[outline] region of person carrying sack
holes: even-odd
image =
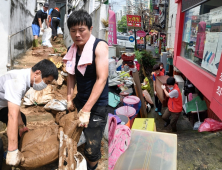
[[[61,16],[60,13],[60,12],[59,8],[55,7],[53,10],[52,7],[49,11],[49,18],[50,26],[52,30],[52,40],[55,41],[57,37],[57,29],[59,25]]]
[[[37,11],[37,12],[32,23],[32,30],[34,38],[33,43],[33,47],[38,47],[38,39],[40,32],[40,28],[43,33],[44,31],[42,24],[45,19],[45,21],[48,28],[49,26],[49,24],[47,20],[47,12],[49,5],[48,3],[45,3],[42,10]]]
[[[18,145],[20,138],[28,129],[26,126],[26,116],[20,111],[20,107],[22,100],[26,93],[32,86],[34,90],[40,91],[47,87],[48,84],[51,84],[54,79],[58,80],[58,70],[55,65],[55,64],[48,60],[44,59],[35,65],[31,68],[18,70],[13,70],[9,71],[5,74],[0,77],[0,121],[7,125],[8,147],[8,151],[3,155],[6,160],[6,164],[10,165],[15,166],[19,165],[22,160],[23,162],[23,157],[22,153],[18,149]],[[3,146],[1,139],[0,142],[0,169],[2,168]]]
[[[68,110],[73,107],[73,103],[77,107],[80,122],[79,127],[85,127],[83,131],[86,139],[86,143],[84,153],[86,157],[87,161],[87,170],[94,170],[97,168],[98,162],[101,157],[101,142],[106,124],[108,115],[107,111],[108,99],[108,70],[109,66],[108,57],[108,44],[103,40],[95,38],[92,34],[92,18],[86,11],[82,10],[72,12],[67,21],[67,25],[70,32],[70,35],[74,43],[69,49],[66,55],[63,60],[66,64],[66,71],[68,72],[67,87],[67,98],[68,104],[67,106]],[[74,100],[72,100],[73,91],[76,84],[77,84],[77,90],[78,92]]]
[[[179,88],[177,84],[175,84],[175,80],[173,77],[169,77],[167,80],[167,85],[169,89],[169,92],[167,92],[165,85],[162,85],[161,88],[163,89],[166,96],[169,97],[168,103],[168,107],[165,111],[162,117],[165,122],[165,123],[164,127],[166,127],[170,124],[171,124],[172,130],[173,132],[177,132],[177,130],[176,125],[179,117],[182,111],[182,96]],[[171,119],[168,118],[171,116]]]

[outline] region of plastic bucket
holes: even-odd
[[[135,108],[134,108],[130,106],[121,106],[123,107],[118,107],[120,108],[116,109],[116,115],[123,115],[129,117],[129,118],[135,115],[136,113],[136,112]]]
[[[126,96],[123,100],[124,106],[130,106],[136,109],[137,114],[138,112],[140,100],[137,96]]]
[[[130,106],[122,106],[122,107],[119,108],[114,111],[114,115],[115,114],[119,116],[122,115],[126,116],[130,119],[129,124],[130,125],[126,125],[131,128],[133,124],[134,120],[137,116],[137,113],[139,113],[135,110],[136,109]],[[125,109],[127,109],[127,108],[128,107],[128,111],[127,113]]]
[[[123,99],[127,96],[129,96],[129,93],[125,92],[121,92],[120,94],[119,92],[120,98],[120,102],[123,102]]]

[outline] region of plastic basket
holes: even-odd
[[[122,60],[127,61],[133,61],[135,58],[135,54],[134,54],[130,56],[129,56],[124,53],[124,54],[121,55]]]

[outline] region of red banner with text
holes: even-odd
[[[135,15],[126,15],[127,17],[127,26],[130,27],[141,27],[141,16]]]

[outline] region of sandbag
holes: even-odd
[[[67,120],[71,120],[69,121],[76,120],[78,119],[77,112],[77,108],[75,111],[68,114],[64,114],[60,113],[58,114],[58,118],[59,117],[61,118],[58,120],[59,119],[55,120],[59,122],[59,126],[64,128],[65,126],[66,119]],[[59,116],[59,114],[60,114],[62,115]]]
[[[57,83],[60,87],[63,83],[64,79],[61,74],[59,74],[57,82]]]
[[[21,140],[20,150],[24,157],[24,161],[21,164],[22,167],[27,168],[36,168],[50,163],[58,159],[59,150],[58,129],[58,125],[52,125],[54,126],[49,126],[29,131],[24,134]]]
[[[59,125],[54,125],[32,130],[24,134],[21,140],[20,150],[24,157],[24,162],[21,163],[21,166],[25,168],[36,168],[50,163],[54,161],[59,158],[59,149],[60,145],[64,145],[63,144],[59,142],[59,135],[61,140],[61,138],[60,134],[64,134],[65,138],[71,140],[73,144],[68,146],[65,143],[64,147],[73,148],[73,152],[74,154],[77,150],[77,144],[79,141],[81,135],[82,140],[81,143],[84,142],[83,133],[82,134],[83,128],[78,127],[79,122],[77,114],[77,110],[76,112],[72,112],[68,114],[65,114],[65,112],[61,112],[57,113],[56,118],[57,116],[57,122],[59,122]],[[76,165],[74,167],[78,166],[78,160]]]
[[[65,114],[66,116],[66,111],[62,111],[64,112],[59,112],[56,114],[55,121],[58,125],[60,120]]]
[[[36,91],[32,88],[29,89],[27,93],[26,93],[24,97],[24,101],[23,104],[28,106],[31,105],[37,105],[46,104],[50,101],[55,98],[55,93],[54,86],[52,85],[48,85],[46,88],[40,91]]]
[[[86,141],[85,136],[83,132],[81,133],[78,131],[77,133],[76,131],[72,132],[69,130],[73,128],[74,125],[74,127],[76,126],[74,122],[72,121],[74,120],[78,121],[77,112],[72,112],[68,114],[67,115],[65,111],[62,112],[58,112],[56,115],[56,116],[55,120],[58,125],[59,123],[60,129],[59,131],[65,131],[65,133],[69,136],[70,136],[75,140],[77,141],[75,142],[78,142],[77,147],[85,143]],[[68,133],[72,133],[71,135]],[[69,126],[73,127],[71,128]],[[69,127],[70,128],[66,128],[68,127]],[[76,140],[78,140],[79,138],[79,141]],[[64,130],[63,128],[64,126]]]
[[[42,38],[42,45],[45,46],[52,47],[52,45],[50,41],[50,39],[52,35],[52,29],[51,28],[47,28],[46,30],[45,28]]]
[[[25,168],[36,168],[54,162],[57,158],[58,160],[59,152],[59,141],[57,135],[51,135],[47,140],[43,142],[39,142],[36,144],[32,146],[32,148],[27,149],[23,149],[22,153],[24,157],[24,162],[22,162],[21,166]]]
[[[61,27],[58,27],[57,30],[57,34],[63,34]]]
[[[67,107],[67,100],[61,100],[53,99],[44,106],[45,110],[50,111],[52,110],[57,111],[65,111]]]
[[[25,150],[31,149],[33,146],[33,145],[37,144],[41,142],[44,142],[49,139],[52,135],[56,135],[58,134],[58,130],[59,126],[57,125],[52,125],[54,126],[49,126],[36,129],[32,130],[30,130],[23,135],[21,139],[21,142],[20,149],[22,153]]]

